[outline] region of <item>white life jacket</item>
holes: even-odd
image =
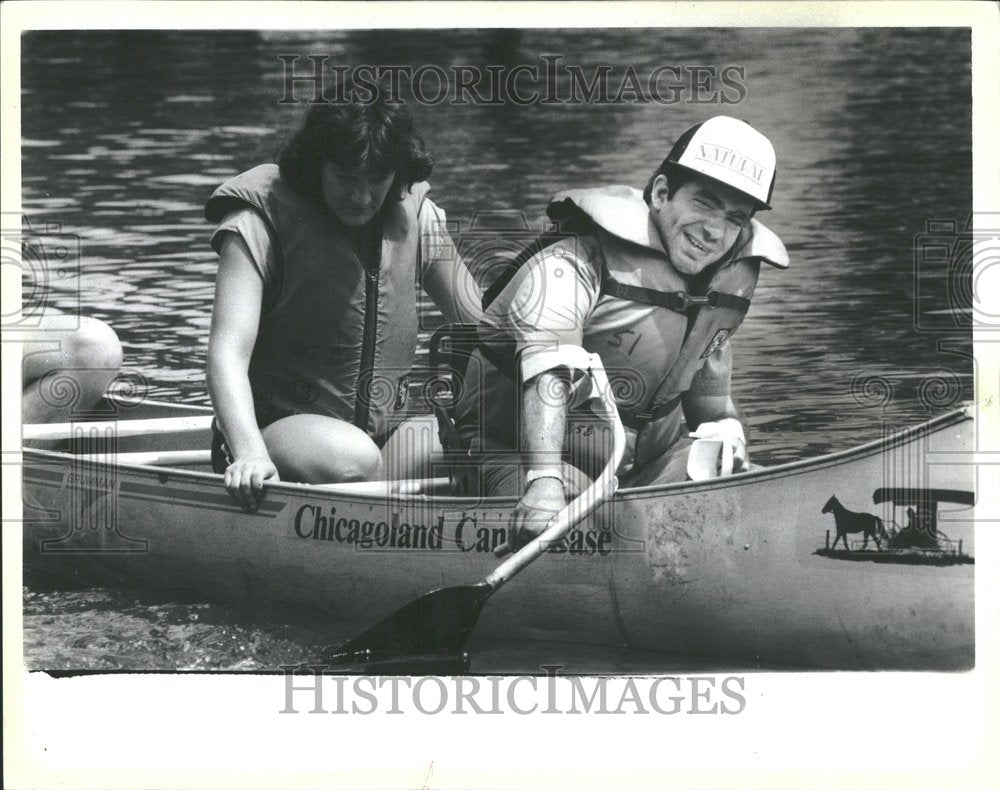
[[[672,266],[640,192],[625,186],[560,192],[548,206],[548,215],[559,227],[557,232],[535,243],[519,263],[538,258],[573,256],[599,268],[600,294],[583,325],[582,347],[600,355],[612,385],[622,419],[636,441],[632,460],[639,465],[665,450],[680,438],[682,426],[680,402],[698,372],[712,359],[714,365],[728,349],[727,342],[743,321],[756,286],[761,261],[781,269],[788,267],[788,256],[778,237],[754,219],[741,233],[729,254],[697,277],[685,277]],[[477,376],[485,390],[463,394],[455,414],[466,431],[478,423],[486,433],[512,447],[517,447],[517,369],[501,328],[484,324],[480,328],[482,355],[490,364]],[[525,266],[522,274],[514,273],[496,298],[499,314],[530,272]],[[551,354],[552,366],[558,366],[558,354]]]

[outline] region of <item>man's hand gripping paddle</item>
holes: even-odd
[[[330,657],[331,661],[386,660],[396,656],[417,656],[459,652],[468,640],[489,597],[545,552],[546,548],[562,539],[572,527],[588,516],[603,502],[613,496],[617,486],[616,471],[624,455],[626,443],[625,434],[606,375],[598,355],[592,353],[589,357],[588,371],[592,384],[592,398],[598,401],[604,414],[612,423],[614,431],[613,450],[605,467],[591,485],[552,518],[543,532],[496,568],[486,579],[476,584],[438,589],[412,601],[340,647]]]

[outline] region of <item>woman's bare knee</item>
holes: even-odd
[[[283,480],[315,484],[345,482],[357,482],[382,479],[382,458],[377,446],[366,434],[350,424],[337,419],[315,415],[295,415],[278,421],[266,427],[262,433],[270,455]]]
[[[383,460],[379,449],[373,442],[369,441],[368,446],[361,445],[356,447],[352,447],[350,452],[338,459],[337,467],[340,481],[345,482],[359,482],[383,479]]]
[[[104,395],[109,385],[119,373],[123,358],[122,347],[113,329],[97,319],[81,318],[78,327],[71,331],[53,331],[50,336],[33,336],[29,345],[42,345],[41,350],[27,350],[22,363],[22,416],[27,422],[48,422],[71,418],[72,414],[91,409]]]
[[[65,339],[66,351],[75,367],[112,371],[116,374],[123,362],[123,350],[118,336],[110,326],[96,319],[82,318],[78,329]]]
[[[123,361],[123,350],[117,335],[111,327],[97,319],[81,318],[76,329],[72,330],[35,333],[28,338],[22,363],[22,387],[53,373],[69,372],[76,376],[93,373],[108,381],[112,380],[118,373]]]

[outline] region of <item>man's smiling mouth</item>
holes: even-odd
[[[697,249],[703,252],[708,252],[709,250],[705,247],[697,242],[691,235],[684,231],[684,235],[688,242]]]

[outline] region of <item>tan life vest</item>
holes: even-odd
[[[640,465],[676,442],[682,430],[680,399],[708,360],[728,349],[723,348],[742,323],[755,289],[761,262],[786,269],[789,259],[779,239],[756,220],[751,220],[725,258],[694,279],[680,274],[669,262],[640,191],[620,186],[560,193],[549,206],[550,219],[578,224],[580,212],[590,220],[590,235],[598,249],[590,252],[601,257],[601,294],[584,327],[583,347],[600,355],[613,386],[624,424],[638,433],[635,463]]]
[[[351,422],[381,444],[387,435],[389,414],[405,408],[409,372],[413,364],[418,326],[416,288],[419,253],[418,210],[430,187],[420,182],[399,202],[389,196],[382,212],[381,259],[377,269],[369,271],[326,208],[297,194],[280,176],[277,165],[262,165],[231,179],[216,189],[206,205],[205,216],[216,223],[235,208],[252,207],[265,220],[279,264],[278,294],[262,312],[256,343],[248,373],[257,411],[272,418],[300,413],[321,414]]]

